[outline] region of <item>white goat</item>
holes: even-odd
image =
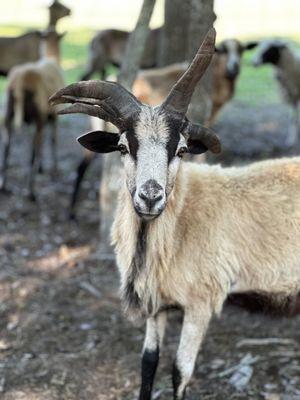
[[[288,44],[280,40],[266,40],[261,43],[253,62],[256,67],[265,64],[272,64],[275,70],[275,76],[278,81],[282,96],[285,101],[293,107],[293,120],[289,130],[289,134],[287,140],[287,145],[293,145],[297,140],[300,133],[300,53],[295,53],[288,45]]]
[[[49,96],[64,86],[64,81],[61,69],[59,65],[60,54],[59,49],[59,42],[63,35],[59,35],[56,31],[50,30],[45,32],[42,44],[42,58],[38,61],[34,63],[28,63],[13,67],[8,76],[7,101],[3,131],[4,149],[2,164],[2,173],[0,185],[1,189],[5,191],[7,166],[12,134],[12,124],[14,119],[16,127],[20,128],[23,122],[35,124],[36,129],[33,141],[29,187],[31,200],[35,200],[34,185],[34,179],[41,162],[41,150],[43,138],[43,131],[45,123],[49,120],[52,124],[52,145],[54,164],[54,169],[56,169],[56,124],[57,118],[53,107],[48,102]]]
[[[149,400],[166,324],[166,309],[178,305],[184,312],[182,333],[173,372],[174,399],[184,399],[186,387],[191,377],[198,351],[212,315],[220,313],[224,301],[230,292],[250,290],[283,297],[295,294],[300,288],[300,158],[261,162],[248,167],[223,169],[218,166],[198,165],[179,161],[184,152],[201,153],[207,151],[220,152],[220,141],[210,130],[187,120],[186,113],[195,87],[208,66],[214,51],[215,31],[211,30],[185,74],[175,85],[162,104],[153,108],[141,103],[130,93],[116,83],[96,81],[80,82],[64,88],[52,97],[53,104],[72,103],[63,113],[82,112],[112,122],[119,130],[119,134],[100,131],[87,133],[79,138],[79,142],[90,150],[105,153],[119,150],[122,156],[125,174],[113,227],[113,241],[116,247],[117,262],[121,277],[121,293],[126,314],[132,319],[148,318],[142,363],[142,380],[139,400]]]

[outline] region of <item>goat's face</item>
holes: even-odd
[[[148,220],[158,217],[165,208],[169,196],[174,186],[181,156],[187,151],[196,154],[200,154],[208,150],[216,153],[220,152],[220,143],[218,138],[210,129],[189,122],[185,115],[195,87],[208,66],[214,52],[215,31],[211,30],[205,39],[196,56],[186,72],[174,86],[165,100],[162,104],[154,108],[141,103],[133,95],[120,85],[113,82],[87,81],[73,84],[57,92],[51,99],[53,104],[72,103],[71,107],[59,112],[64,114],[78,112],[89,114],[111,122],[119,129],[119,133],[112,133],[99,131],[87,133],[78,139],[81,144],[92,151],[104,153],[120,151],[126,175],[127,187],[131,195],[133,206],[138,216]]]
[[[253,65],[256,66],[260,66],[263,64],[267,64],[267,63],[271,64],[276,65],[279,63],[283,49],[284,49],[288,46],[282,41],[278,40],[264,40],[260,45],[258,51],[253,60]]]
[[[180,132],[182,122],[171,119],[163,112],[158,108],[151,108],[144,105],[133,129],[121,134],[118,145],[122,155],[126,176],[127,186],[132,197],[133,205],[138,215],[144,218],[149,219],[157,217],[164,210],[169,195],[173,188],[181,157],[188,149],[187,143],[185,137]],[[198,150],[202,152],[203,146]]]
[[[235,39],[228,39],[221,42],[216,48],[216,52],[217,54],[226,58],[226,78],[232,81],[236,79],[239,74],[240,70],[241,63],[241,59],[244,51],[252,49],[257,45],[257,42],[251,42],[243,44],[239,41]]]
[[[52,16],[55,20],[58,20],[65,17],[70,15],[71,14],[71,10],[67,7],[61,3],[57,0],[54,0],[52,4],[49,7],[50,12]]]

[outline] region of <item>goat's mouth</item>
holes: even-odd
[[[142,219],[146,221],[150,221],[155,219],[159,217],[163,211],[165,209],[163,208],[154,212],[145,212],[139,209],[139,207],[135,206],[134,208],[137,215]]]

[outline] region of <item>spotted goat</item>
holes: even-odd
[[[193,92],[208,66],[214,53],[215,32],[212,28],[209,32],[188,69],[175,85],[161,105],[153,107],[143,104],[132,94],[116,83],[98,81],[80,82],[63,88],[51,98],[53,104],[72,103],[60,113],[82,113],[98,117],[114,124],[119,130],[118,134],[100,131],[89,132],[78,139],[81,144],[92,151],[103,153],[119,151],[124,165],[124,178],[112,231],[121,282],[122,303],[126,314],[132,320],[146,320],[146,331],[142,360],[140,400],[150,400],[154,378],[159,359],[167,318],[167,310],[174,306],[182,308],[184,315],[181,337],[173,369],[174,400],[184,400],[187,385],[192,375],[197,355],[212,316],[219,313],[228,294],[235,291],[253,290],[283,297],[296,293],[300,286],[300,158],[261,162],[248,167],[238,168],[224,168],[180,161],[184,152],[202,153],[208,150],[217,153],[221,151],[219,138],[209,129],[192,123],[185,117]]]

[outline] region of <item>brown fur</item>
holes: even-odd
[[[6,76],[14,66],[23,64],[29,62],[34,62],[39,60],[40,56],[41,35],[41,31],[32,31],[16,37],[0,37],[0,75]],[[70,14],[70,10],[64,6],[58,1],[54,1],[49,8],[49,19],[48,28],[56,29],[56,27],[58,20]]]

